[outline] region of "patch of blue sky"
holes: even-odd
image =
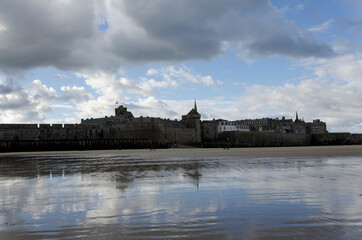
[[[109,27],[108,22],[104,17],[103,19],[103,23],[99,24],[98,26],[98,30],[105,32],[106,32]]]
[[[51,111],[46,114],[46,118],[44,122],[50,123],[48,119],[51,119],[51,123],[54,124],[58,123],[62,124],[66,123],[64,121],[65,118],[73,119],[74,118],[76,119],[75,123],[80,123],[80,119],[78,119],[74,113],[75,113],[75,111],[74,106],[68,105],[70,106],[64,105],[65,106],[59,105],[52,104],[54,105],[50,105],[52,109]]]
[[[295,81],[295,75],[303,75],[305,69],[295,65],[295,61],[278,56],[273,56],[248,63],[239,58],[226,55],[223,55],[207,63],[194,61],[187,66],[194,68],[202,75],[208,75],[213,76],[214,80],[218,80],[224,83],[223,86],[226,87],[231,85],[235,86],[235,83],[241,84],[252,85],[257,84],[271,86],[281,85],[279,83],[286,83],[291,81]]]
[[[336,34],[335,30],[339,31],[337,36],[340,36],[340,32],[343,32],[343,22],[350,19],[353,20],[361,18],[361,10],[362,6],[360,0],[347,0],[343,1],[331,0],[322,0],[314,1],[316,0],[294,1],[271,0],[272,4],[282,11],[284,19],[289,19],[295,22],[299,26],[309,29],[327,22],[330,21],[330,28],[333,29],[333,33]],[[319,40],[326,41],[333,39],[332,37],[324,38],[328,36],[327,31],[320,32],[322,33],[317,33]]]
[[[162,64],[155,65],[149,64],[144,64],[146,65],[141,65],[130,68],[126,70],[120,74],[117,74],[116,78],[125,77],[131,80],[135,80],[135,81],[142,77],[146,77],[146,72],[147,74],[148,69],[153,68],[159,68],[167,66]]]
[[[310,0],[301,1],[295,0],[291,1],[275,0],[271,0],[271,3],[283,13],[283,18],[290,20],[299,26],[311,31],[319,42],[332,43],[336,41],[336,35],[340,41],[344,39],[350,42],[360,42],[360,37],[356,31],[350,23],[361,18],[361,1],[357,0],[348,0],[344,1],[330,0],[318,0],[320,1]]]

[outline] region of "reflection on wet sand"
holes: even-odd
[[[360,173],[362,169],[362,157],[278,158],[254,158],[222,157],[142,159],[135,156],[121,156],[114,154],[75,154],[73,155],[58,155],[2,156],[0,162],[0,239],[30,239],[97,238],[109,239],[120,238],[152,238],[161,239],[174,238],[209,239],[359,239],[362,229],[362,194]]]

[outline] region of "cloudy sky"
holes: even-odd
[[[195,98],[203,119],[222,118],[231,120],[267,117],[294,117],[296,111],[307,121],[318,118],[326,122],[329,131],[362,132],[362,2],[358,0],[307,0],[303,1],[263,0],[87,0],[0,0],[0,123],[79,123],[81,118],[111,116],[117,103],[123,104],[137,116],[158,116],[164,118],[179,119],[192,108]]]

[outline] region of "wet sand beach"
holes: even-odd
[[[338,146],[306,147],[215,149],[185,148],[148,150],[75,151],[61,152],[0,153],[0,239],[159,239],[270,239],[274,240],[301,239],[338,239],[359,240],[362,233],[362,145],[357,146]]]
[[[315,157],[352,156],[362,156],[362,145],[341,145],[337,146],[312,146],[290,147],[276,147],[254,148],[230,148],[229,150],[221,148],[176,148],[151,150],[147,149],[125,150],[101,150],[79,151],[63,151],[41,152],[18,152],[0,153],[0,156],[13,155],[37,155],[41,154],[50,155],[56,155],[63,154],[61,155],[78,154],[115,154],[120,156],[124,155],[129,156],[136,156],[140,158],[156,158],[179,157],[244,157],[248,158],[271,157]]]

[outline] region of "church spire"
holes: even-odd
[[[196,99],[194,102],[194,108],[192,108],[192,110],[187,114],[200,114],[197,112],[197,108]]]
[[[299,121],[298,116],[298,112],[296,110],[296,120],[294,121]]]

